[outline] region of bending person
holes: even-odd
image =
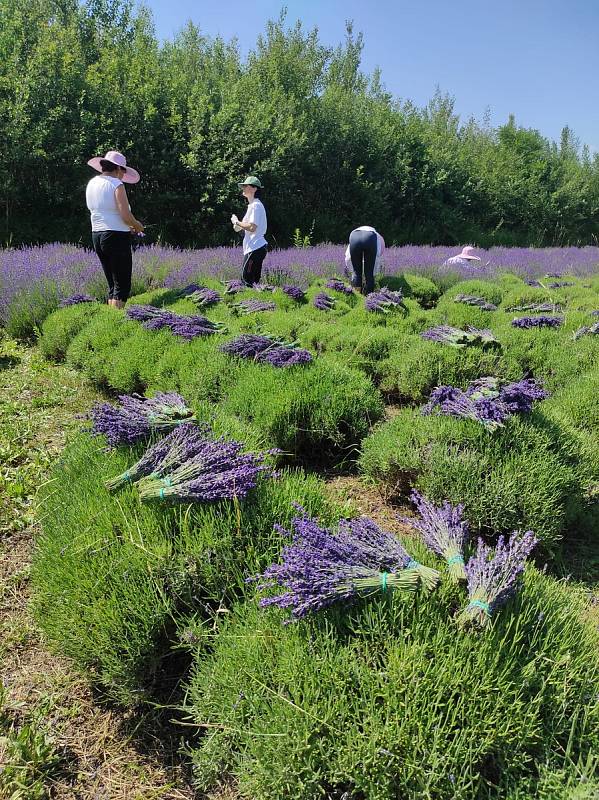
[[[481,262],[480,258],[474,254],[474,248],[470,246],[465,246],[460,253],[447,259],[443,264],[443,266],[463,266],[470,268],[477,265],[469,263],[471,262]]]
[[[244,231],[243,248],[244,256],[242,270],[242,281],[249,286],[260,282],[262,265],[267,252],[267,243],[265,236],[267,229],[267,220],[266,211],[259,197],[260,192],[263,186],[257,176],[248,176],[245,181],[238,184],[249,206],[241,222],[234,213],[230,218],[235,231]]]
[[[109,287],[108,304],[118,308],[123,308],[130,294],[132,267],[131,232],[142,233],[144,228],[131,212],[124,183],[136,184],[140,179],[140,175],[135,169],[127,166],[125,156],[116,151],[110,151],[103,157],[94,157],[86,163],[101,174],[89,180],[86,190],[86,201],[91,217],[93,248],[99,258]]]
[[[346,266],[351,268],[353,273],[351,281],[352,285],[364,294],[368,294],[374,290],[374,272],[379,266],[381,257],[386,245],[383,238],[372,226],[360,226],[352,231],[349,238],[349,244],[346,250],[345,258]]]

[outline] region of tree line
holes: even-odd
[[[356,224],[374,224],[390,243],[549,245],[597,244],[599,233],[599,156],[581,147],[567,126],[557,144],[512,119],[495,128],[488,119],[460,121],[450,97],[437,94],[424,109],[395,97],[385,89],[380,73],[365,74],[361,68],[362,37],[348,25],[344,42],[333,48],[323,45],[316,31],[288,23],[284,15],[270,22],[246,58],[235,41],[207,37],[191,22],[169,42],[157,39],[150,11],[124,0],[0,0],[0,244],[54,241],[89,241],[89,223],[84,204],[84,187],[90,176],[87,158],[119,148],[142,173],[143,182],[129,192],[136,215],[148,223],[151,239],[183,246],[227,244],[233,240],[228,217],[240,204],[236,182],[247,173],[258,174],[265,184],[271,243],[287,247],[297,231],[315,241],[343,241]]]

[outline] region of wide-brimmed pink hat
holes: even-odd
[[[102,170],[100,162],[104,160],[108,161],[119,167],[127,169],[122,179],[124,183],[135,184],[140,181],[140,174],[133,168],[127,165],[126,159],[124,155],[117,151],[108,151],[105,156],[99,156],[88,160],[87,164],[100,173]]]
[[[474,248],[470,246],[465,246],[459,256],[461,258],[478,261],[482,260],[474,254]]]

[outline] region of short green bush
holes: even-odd
[[[410,273],[404,273],[398,276],[385,276],[380,279],[380,285],[385,286],[395,291],[400,289],[405,297],[414,298],[424,308],[431,308],[434,306],[441,295],[441,290],[433,281],[426,277],[421,275]]]
[[[91,319],[102,307],[97,303],[81,303],[58,310],[46,317],[43,323],[39,345],[42,353],[47,359],[62,361],[65,357],[68,346],[75,337],[87,324]]]
[[[542,770],[574,780],[576,762],[587,763],[599,745],[599,707],[595,700],[599,637],[592,624],[583,622],[584,604],[582,594],[531,568],[527,570],[522,593],[499,612],[493,627],[482,636],[459,631],[452,618],[459,603],[458,593],[445,586],[430,597],[404,597],[398,593],[285,627],[280,612],[259,610],[249,602],[225,620],[211,654],[199,653],[188,696],[191,718],[208,731],[192,752],[197,790],[206,793],[234,774],[241,794],[259,800],[312,800],[317,797],[349,797],[383,800],[434,798],[441,800],[500,800],[508,795],[523,798],[523,788],[535,788]]]

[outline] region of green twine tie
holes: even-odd
[[[128,470],[124,472],[122,476],[123,481],[127,481],[131,480],[131,475],[129,470]]]
[[[469,603],[468,607],[476,607],[481,609],[489,616],[491,615],[490,608],[489,604],[483,601],[479,600],[474,600]]]
[[[381,591],[384,593],[387,589],[387,583],[388,573],[386,572],[382,572],[380,578],[381,576]]]

